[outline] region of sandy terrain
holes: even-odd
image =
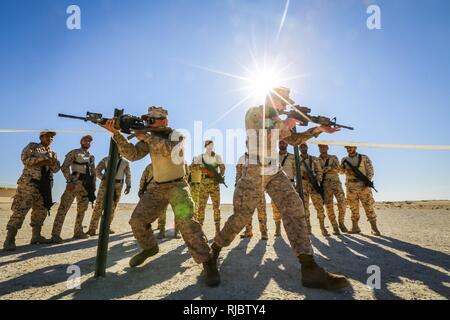
[[[364,234],[335,236],[326,239],[320,235],[316,219],[312,219],[314,236],[312,242],[316,251],[318,262],[329,270],[346,274],[350,279],[352,287],[339,293],[308,289],[301,286],[298,262],[289,247],[285,233],[282,238],[273,239],[274,227],[270,219],[270,240],[266,242],[260,241],[258,231],[250,241],[237,239],[223,251],[220,261],[222,284],[219,288],[210,289],[198,282],[202,267],[194,263],[181,239],[167,239],[161,242],[160,253],[141,267],[131,270],[128,266],[129,259],[138,249],[127,222],[133,205],[121,205],[113,227],[118,232],[110,238],[110,247],[106,279],[93,279],[97,241],[97,237],[82,241],[68,241],[60,245],[36,246],[26,245],[30,237],[29,216],[18,236],[17,243],[20,247],[15,253],[0,252],[0,299],[450,299],[450,201],[425,201],[420,202],[382,203],[377,205],[380,229],[385,236],[377,238],[370,236],[368,223],[364,220],[361,226]],[[381,288],[372,290],[366,286],[367,268],[371,265],[378,265],[381,269]],[[69,289],[66,280],[72,275],[66,272],[70,265],[77,265],[81,271],[81,289]],[[0,203],[0,241],[4,241],[6,224],[10,214],[9,203]],[[62,237],[71,238],[74,220],[73,207],[68,215]],[[205,231],[209,239],[214,235],[211,208],[209,208]],[[49,236],[56,206],[45,224],[44,235]],[[171,235],[173,222],[172,212],[168,212],[169,235]],[[231,206],[223,205],[224,217],[231,213]],[[83,225],[89,224],[90,210]],[[253,223],[257,231],[256,215]]]

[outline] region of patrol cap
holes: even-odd
[[[83,136],[80,140],[80,144],[84,139],[86,139],[92,142],[93,141],[93,137],[90,135],[85,135],[87,136]]]
[[[41,137],[47,134],[50,134],[54,137],[56,134],[56,132],[47,130],[43,130],[42,132],[41,130],[39,137]]]
[[[209,145],[215,142],[212,140],[206,140],[204,146],[205,148]]]
[[[272,99],[280,99],[286,103],[286,104],[291,105],[295,104],[295,101],[290,98],[290,89],[285,87],[276,87],[272,89],[269,95]]]
[[[143,119],[150,118],[160,119],[164,119],[168,117],[168,111],[162,107],[152,106],[151,105],[148,109],[148,113],[147,114],[142,116]]]

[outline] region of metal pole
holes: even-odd
[[[103,206],[103,213],[101,219],[97,252],[95,277],[105,277],[106,273],[107,255],[109,238],[110,222],[112,214],[113,205],[115,189],[115,178],[117,169],[118,157],[118,149],[115,141],[111,138],[109,153],[109,158],[106,175],[106,185],[105,196]],[[115,109],[114,118],[123,115],[124,110]]]
[[[300,155],[299,148],[298,146],[294,146],[295,165],[296,169],[296,187],[301,199],[302,199],[304,205],[304,197],[302,181],[301,165],[300,160]],[[297,131],[295,127],[294,126],[293,132],[297,134]]]

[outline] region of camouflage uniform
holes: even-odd
[[[107,184],[106,179],[106,172],[108,164],[109,157],[104,157],[98,164],[95,171],[97,178],[101,181],[97,195],[95,206],[93,211],[89,228],[89,233],[95,234],[98,227],[101,216],[103,212],[103,208],[106,189]],[[129,162],[123,158],[119,158],[117,166],[117,173],[115,177],[115,186],[112,210],[109,224],[110,226],[114,218],[114,214],[117,206],[120,201],[121,196],[123,187],[125,181],[127,188],[131,188],[131,172]]]
[[[334,197],[336,197],[337,201],[339,216],[338,220],[340,225],[344,225],[345,218],[346,204],[345,194],[343,190],[341,180],[340,182],[339,174],[341,170],[339,161],[337,157],[333,155],[329,155],[328,157],[322,159],[322,156],[318,157],[318,160],[323,171],[323,180],[322,187],[324,191],[324,200],[327,211],[329,217],[335,217],[334,208]]]
[[[374,210],[374,201],[371,188],[364,185],[364,183],[357,179],[351,169],[343,163],[346,160],[356,167],[372,181],[374,174],[374,170],[370,159],[365,155],[357,154],[353,157],[347,156],[342,159],[341,164],[341,168],[346,176],[346,183],[347,199],[351,212],[351,219],[354,224],[357,224],[360,218],[359,209],[359,201],[362,204],[369,222],[376,222],[376,214]]]
[[[214,217],[214,221],[216,225],[220,225],[220,184],[211,177],[203,171],[204,170],[203,159],[204,159],[206,163],[210,164],[219,169],[220,174],[223,176],[225,172],[225,166],[219,154],[210,155],[206,153],[199,156],[194,162],[202,168],[203,173],[200,188],[198,206],[198,213],[196,219],[202,226],[205,218],[205,212],[208,199],[210,196],[212,201],[213,207]]]
[[[62,196],[59,207],[53,224],[52,235],[55,238],[59,238],[61,233],[65,218],[75,198],[77,201],[77,214],[74,229],[74,236],[76,237],[84,234],[82,223],[89,204],[88,192],[83,184],[83,175],[90,174],[95,176],[95,157],[87,150],[81,148],[72,150],[66,155],[65,160],[61,168],[61,170],[66,180],[67,184],[75,184],[75,189],[71,192],[67,187]]]
[[[7,225],[7,230],[19,230],[22,226],[25,218],[29,210],[32,209],[31,218],[31,227],[36,228],[41,228],[48,213],[47,209],[44,205],[44,201],[34,181],[41,179],[41,166],[36,166],[37,162],[57,157],[56,153],[49,147],[45,147],[39,143],[30,143],[22,150],[21,158],[24,168],[22,174],[18,180],[18,185],[11,208],[13,213]],[[55,165],[51,167],[44,167],[54,173],[60,171],[60,164],[58,160]]]
[[[283,223],[290,243],[296,255],[312,255],[313,251],[308,234],[305,216],[301,199],[289,179],[279,165],[277,148],[278,138],[285,140],[288,144],[297,145],[315,136],[312,129],[302,133],[292,133],[286,125],[278,117],[278,112],[273,108],[261,106],[250,108],[247,113],[245,122],[249,144],[249,163],[242,177],[238,182],[234,194],[234,213],[225,224],[223,228],[215,237],[213,246],[224,247],[229,245],[235,237],[245,226],[251,222],[253,212],[266,191],[280,210]],[[266,148],[260,147],[265,144]]]
[[[256,207],[257,211],[260,231],[262,236],[267,236],[267,220],[266,205],[266,201],[265,196],[262,196]],[[241,178],[248,164],[249,157],[248,153],[244,153],[246,154],[240,157],[236,166],[236,171],[235,186]],[[244,234],[240,237],[252,237],[252,223],[250,222],[245,228]]]
[[[180,147],[180,142],[176,138],[176,132],[174,131],[167,136],[160,134],[148,134],[144,140],[134,145],[130,143],[119,133],[114,133],[113,138],[117,144],[121,154],[130,161],[140,160],[150,153],[153,165],[153,180],[148,187],[147,191],[143,194],[131,216],[130,223],[134,236],[144,251],[157,247],[157,243],[150,224],[162,215],[170,202],[173,209],[179,230],[190,252],[197,263],[203,263],[210,260],[210,250],[203,232],[199,223],[192,219],[194,206],[190,193],[189,186],[185,178],[185,165],[174,163],[173,151],[180,150],[176,156],[183,157],[183,151]],[[177,159],[177,161],[183,162],[183,160]]]
[[[285,173],[291,181],[294,186],[295,182],[295,174],[296,172],[295,157],[293,154],[286,152],[288,153],[283,154],[279,154],[279,161],[282,168]],[[273,218],[276,224],[280,222],[281,220],[281,216],[280,212],[273,201],[272,200],[271,206],[272,204]]]
[[[195,205],[194,216],[197,220],[198,212],[199,200],[200,194],[202,177],[202,173],[200,165],[195,163],[195,159],[193,159],[193,161],[189,169],[190,169],[190,182],[191,194]]]
[[[313,186],[308,179],[306,172],[306,164],[316,177],[316,179],[320,185],[322,178],[323,171],[317,158],[309,155],[304,158],[302,154],[301,158],[301,162],[302,182],[304,197],[304,205],[306,216],[308,226],[310,226],[310,209],[309,211],[310,198],[317,212],[317,217],[321,225],[322,230],[322,225],[325,218],[325,213],[323,200],[321,195],[315,190]],[[332,222],[336,220],[335,215],[329,215],[329,220]],[[331,212],[328,214],[332,214]]]

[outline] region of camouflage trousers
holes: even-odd
[[[266,191],[280,210],[283,223],[289,241],[293,250],[297,256],[301,254],[313,254],[313,250],[310,241],[302,202],[298,194],[286,174],[282,171],[272,175],[262,175],[262,167],[258,165],[249,165],[244,175],[238,182],[234,192],[233,205],[234,203],[234,213],[225,224],[223,228],[216,236],[214,240],[216,244],[222,247],[228,246],[242,229],[251,222],[254,211]]]
[[[273,215],[273,221],[277,223],[281,221],[281,215],[280,211],[277,207],[273,201],[271,203]],[[293,182],[291,181],[294,187],[295,189],[295,186]]]
[[[374,208],[374,200],[371,189],[370,187],[362,186],[360,182],[355,183],[347,182],[346,186],[347,190],[347,201],[349,205],[351,212],[351,221],[358,222],[360,218],[360,212],[359,214],[360,207],[359,203],[361,203],[368,219],[368,221],[376,221],[376,214]]]
[[[267,233],[267,220],[266,205],[266,201],[264,195],[263,195],[258,203],[256,207],[257,211],[259,226],[260,232],[263,233]],[[251,223],[249,223],[246,227],[246,233],[251,233],[253,228]]]
[[[8,230],[19,230],[22,226],[26,216],[31,208],[32,209],[31,216],[31,227],[41,227],[43,224],[47,216],[47,210],[44,205],[44,201],[36,186],[31,181],[24,181],[18,185],[11,208],[12,214],[8,222],[7,227]]]
[[[61,198],[60,204],[54,221],[52,232],[52,236],[60,236],[66,215],[70,208],[75,198],[76,198],[77,202],[77,214],[74,229],[74,234],[79,234],[83,232],[83,228],[82,223],[89,204],[88,194],[84,187],[82,181],[77,181],[74,191],[70,191],[66,188]]]
[[[191,183],[190,185],[191,193],[194,204],[194,217],[197,217],[198,213],[199,200],[201,185],[200,183]]]
[[[340,180],[332,180],[330,179],[325,181],[323,185],[324,191],[324,198],[325,206],[327,210],[328,217],[335,217],[334,204],[334,196],[337,201],[337,205],[339,214],[338,219],[340,223],[344,223],[345,218],[346,206],[346,201],[345,194],[343,190],[342,185]]]
[[[198,222],[202,225],[205,219],[205,214],[207,202],[210,196],[212,201],[213,206],[214,218],[215,223],[220,223],[220,188],[219,184],[212,179],[208,178],[204,178],[201,183],[200,189],[198,206],[198,210],[196,218]]]
[[[106,180],[104,179],[101,183],[99,187],[95,204],[90,223],[89,230],[96,231],[98,227],[101,216],[103,212],[104,201],[106,192]],[[117,206],[120,201],[121,196],[123,187],[123,182],[115,182],[115,188],[113,202],[112,211],[109,223],[110,226],[114,218],[115,211]]]
[[[161,230],[165,230],[166,224],[166,220],[168,204],[167,204],[163,211],[163,212],[159,218],[158,219],[158,229]],[[176,218],[175,220],[175,226],[176,224]]]
[[[317,218],[322,222],[325,218],[324,202],[321,196],[313,187],[309,181],[302,179],[303,186],[304,200],[304,206],[306,214],[306,219],[309,226],[310,224],[310,210],[309,208],[311,199],[317,214]],[[329,218],[330,222],[336,221],[336,216],[335,218],[334,212],[326,212],[329,214]]]
[[[131,216],[129,223],[136,239],[142,249],[147,250],[158,245],[150,224],[160,217],[165,211],[169,202],[173,210],[178,228],[190,252],[197,263],[202,263],[207,261],[210,257],[210,247],[199,223],[193,219],[194,204],[190,192],[189,185],[184,181],[164,184],[158,184],[154,182],[150,184],[147,190],[142,196]]]

